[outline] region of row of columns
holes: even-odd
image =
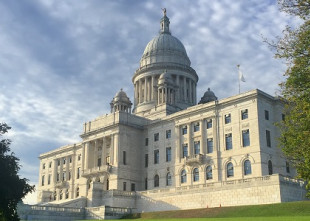
[[[176,162],[181,162],[182,157],[183,153],[183,144],[187,143],[188,147],[188,156],[192,156],[194,153],[194,145],[193,147],[194,142],[192,134],[193,134],[193,125],[194,121],[185,125],[179,125],[175,127],[176,141]],[[206,154],[207,152],[207,145],[206,141],[207,137],[206,135],[207,131],[206,126],[206,119],[203,119],[199,121],[201,139],[199,140],[200,142],[200,153],[202,154]],[[213,141],[213,151],[217,151],[219,143],[218,140],[217,127],[218,127],[216,119],[212,118],[212,122],[213,124],[212,128],[213,136],[212,135]],[[182,134],[182,128],[187,125],[187,134],[185,135]],[[186,141],[185,141],[181,138],[185,137]]]
[[[158,89],[158,101],[157,105],[158,104],[166,103],[174,105],[175,103],[175,95],[174,91],[176,91],[172,88],[162,87]]]
[[[134,92],[135,100],[135,105],[137,105],[146,102],[154,101],[158,99],[158,94],[157,83],[159,75],[155,76],[154,75],[150,76],[147,76],[136,81],[134,84],[135,94]],[[183,102],[187,102],[191,104],[195,104],[196,102],[196,82],[190,78],[187,78],[183,76],[176,75],[176,85],[178,89],[175,96],[175,100],[178,101]]]

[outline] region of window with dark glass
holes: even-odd
[[[148,154],[145,154],[145,166],[147,169],[148,165]]]
[[[166,184],[167,186],[171,186],[172,184],[172,179],[171,174],[169,171],[166,176]]]
[[[248,175],[252,174],[251,166],[251,162],[249,160],[245,160],[244,163],[244,175]]]
[[[154,164],[159,164],[159,150],[154,150]]]
[[[269,130],[266,130],[266,143],[267,147],[271,147],[271,135]]]
[[[232,163],[230,161],[227,165],[227,177],[233,177],[234,175],[234,168]]]
[[[77,168],[77,179],[79,179],[80,175],[80,168],[81,167]]]
[[[149,189],[148,188],[148,180],[149,179],[145,178],[145,190]]]
[[[183,135],[187,134],[187,126],[183,126],[185,127],[182,127],[182,133]]]
[[[59,182],[60,180],[60,174],[58,172],[56,176],[56,181]]]
[[[66,172],[63,172],[62,175],[62,181],[65,181],[66,179]]]
[[[225,124],[227,124],[231,123],[231,114],[226,114],[225,117]]]
[[[213,138],[209,138],[208,140],[207,138],[207,153],[212,153],[213,151]]]
[[[123,164],[126,165],[126,151],[123,151]]]
[[[78,157],[78,161],[82,160],[81,159],[81,154],[79,154]]]
[[[200,154],[200,141],[195,141],[194,144],[194,154],[196,155]]]
[[[199,172],[198,168],[195,168],[193,171],[193,180],[194,182],[199,181]]]
[[[212,168],[213,167],[209,166],[206,168],[206,179],[209,180],[213,179]]]
[[[167,147],[166,150],[166,162],[170,162],[171,160],[171,147]]]
[[[70,155],[69,159],[69,163],[72,163],[72,157]]]
[[[63,164],[66,164],[66,158],[63,158]]]
[[[194,123],[194,132],[196,132],[200,130],[200,126],[199,122],[195,122],[197,123]]]
[[[123,182],[123,191],[126,191],[127,187],[127,183],[125,182]]]
[[[42,175],[42,179],[41,177],[42,181],[41,179],[41,185],[44,186],[45,175]]]
[[[59,195],[59,199],[62,200],[63,196],[62,190],[60,190]]]
[[[290,173],[290,168],[289,163],[290,162],[286,161],[286,172],[289,173]]]
[[[154,187],[159,187],[159,177],[160,176],[156,175],[154,177]]]
[[[42,164],[42,169],[45,169],[45,163]]]
[[[53,167],[52,166],[52,162],[49,162],[49,168]]]
[[[131,191],[135,191],[135,183],[131,183]]]
[[[273,174],[273,168],[271,160],[269,160],[268,163],[268,174],[271,175]]]
[[[232,134],[230,133],[228,134],[226,134],[225,137],[226,150],[229,150],[233,148],[232,143]]]
[[[159,141],[159,133],[155,133],[154,136],[154,141]]]
[[[145,138],[145,146],[148,146],[148,138]]]
[[[97,164],[99,168],[101,165],[101,158],[100,156],[97,160]]]
[[[51,181],[51,174],[49,174],[48,177],[48,185],[50,185]]]
[[[79,187],[77,187],[76,192],[76,197],[79,197]]]
[[[189,145],[185,144],[182,146],[183,152],[183,158],[187,157],[188,155],[188,146]]]
[[[171,130],[166,130],[166,139],[167,139],[171,138]]]
[[[212,119],[208,119],[207,122],[207,129],[213,128],[212,127]]]
[[[186,183],[187,181],[187,177],[186,170],[182,170],[181,173],[181,183]]]
[[[248,109],[244,109],[246,110],[242,110],[241,113],[241,119],[243,120],[248,119]]]
[[[60,166],[60,159],[57,160],[57,165]]]
[[[249,130],[243,130],[242,133],[242,141],[243,147],[250,146],[250,141]]]
[[[69,192],[70,191],[66,190],[65,195],[65,199],[68,199],[69,197]]]
[[[269,111],[266,110],[264,111],[265,115],[265,120],[269,120]]]

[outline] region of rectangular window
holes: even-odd
[[[159,150],[154,150],[154,164],[159,164]]]
[[[101,157],[99,157],[97,161],[97,166],[100,167],[102,162],[101,161]]]
[[[196,132],[200,130],[200,126],[199,122],[195,123],[194,124],[194,132]]]
[[[41,185],[44,186],[44,182],[45,176],[43,174],[42,179]]]
[[[226,114],[225,117],[225,124],[227,124],[231,123],[231,114]]]
[[[171,160],[171,147],[167,147],[166,150],[166,162],[170,162]]]
[[[148,146],[148,138],[145,138],[145,146]]]
[[[78,168],[77,169],[77,179],[81,178],[80,177],[80,169],[81,171],[80,167]]]
[[[51,174],[49,174],[48,177],[48,185],[50,185],[51,181]]]
[[[65,166],[66,162],[66,158],[63,158],[63,163]]]
[[[249,130],[243,130],[242,133],[242,141],[243,147],[250,146],[250,141]]]
[[[69,159],[69,163],[72,163],[72,157],[70,155]]]
[[[171,138],[171,130],[166,130],[166,139],[167,139]]]
[[[149,179],[145,178],[145,190],[149,189],[148,188],[148,180]]]
[[[123,164],[126,165],[126,151],[123,151]]]
[[[145,154],[145,166],[147,169],[148,165],[148,154]]]
[[[56,180],[58,183],[60,180],[60,175],[61,174],[57,173]]]
[[[69,171],[68,174],[68,180],[71,180],[71,171]]]
[[[187,157],[188,155],[188,144],[184,144],[182,148],[183,148],[183,158]]]
[[[188,134],[187,133],[187,126],[183,126],[185,127],[182,127],[182,135]]]
[[[52,162],[49,162],[49,168],[53,167],[52,166]]]
[[[159,139],[159,133],[155,133],[154,136],[154,141],[158,141]]]
[[[63,172],[62,177],[62,181],[65,181],[66,179],[66,172]]]
[[[78,157],[78,161],[82,160],[81,159],[81,154],[79,154]]]
[[[244,120],[248,118],[248,109],[244,109],[246,110],[242,110],[241,113],[241,119]]]
[[[131,186],[131,191],[135,191],[135,183],[132,183]]]
[[[195,141],[194,144],[194,154],[196,155],[200,154],[200,141]]]
[[[230,133],[225,135],[226,150],[229,150],[233,148],[232,143],[232,134]]]
[[[271,147],[271,135],[269,130],[266,130],[266,141],[267,147]]]
[[[286,172],[289,173],[290,173],[290,168],[289,163],[290,162],[286,161]]]
[[[60,166],[60,159],[57,160],[57,165]]]
[[[126,182],[123,182],[123,191],[126,191],[126,186],[127,188]]]
[[[209,138],[208,140],[207,138],[207,153],[212,153],[213,151],[213,138]]]
[[[43,169],[45,169],[45,163],[43,163],[42,168]]]
[[[213,128],[212,127],[212,119],[208,119],[207,122],[207,129]]]
[[[269,111],[266,110],[264,111],[265,115],[265,120],[269,120]]]

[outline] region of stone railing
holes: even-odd
[[[103,165],[99,167],[89,168],[91,169],[85,169],[82,175],[83,177],[94,176],[105,173],[109,173],[111,170],[111,166],[109,165]]]
[[[55,187],[58,188],[63,188],[68,186],[68,182],[66,181],[58,181],[57,183],[56,181]]]
[[[106,195],[112,197],[116,196],[127,197],[135,197],[136,195],[136,193],[134,192],[126,191],[118,190],[112,189],[114,190],[110,190],[104,191]]]
[[[203,155],[201,154],[197,154],[192,156],[187,156],[185,160],[185,163],[190,166],[194,165],[195,164],[202,164],[203,162]]]

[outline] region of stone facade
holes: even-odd
[[[137,211],[151,211],[272,203],[305,199],[304,182],[291,179],[296,176],[296,170],[291,167],[277,146],[278,130],[274,123],[283,120],[283,102],[279,98],[268,95],[258,89],[220,100],[209,89],[201,100],[196,106],[196,86],[198,79],[196,72],[192,69],[184,47],[178,39],[172,36],[169,30],[169,20],[165,14],[161,21],[161,32],[147,46],[142,57],[139,68],[134,75],[133,80],[135,90],[133,114],[131,111],[131,103],[125,92],[121,91],[116,94],[111,103],[111,113],[97,118],[84,124],[81,143],[65,146],[40,155],[40,178],[38,192],[38,202],[50,205],[77,207],[93,207],[104,206],[133,208]]]

